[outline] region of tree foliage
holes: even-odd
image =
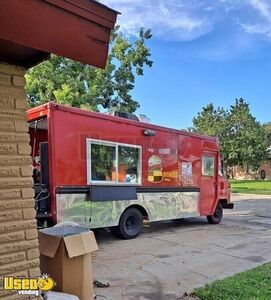
[[[110,49],[105,70],[99,69],[65,58],[54,55],[48,60],[29,70],[26,75],[26,88],[31,107],[36,106],[49,101],[54,101],[58,103],[87,109],[97,111],[102,110],[111,110],[115,109],[129,112],[133,112],[139,107],[139,103],[130,95],[135,86],[135,78],[144,74],[144,67],[151,67],[153,63],[150,59],[151,54],[149,49],[146,46],[146,41],[152,37],[151,31],[141,28],[138,37],[132,42],[121,34],[118,25],[111,35]]]
[[[193,120],[193,124],[192,131],[199,133],[218,137],[220,141],[221,151],[227,166],[232,167],[230,166],[240,165],[246,168],[250,167],[257,168],[261,162],[266,158],[268,145],[268,139],[266,131],[263,126],[252,115],[249,108],[249,104],[241,98],[236,100],[235,103],[231,105],[229,110],[219,107],[215,109],[212,103],[203,108]]]
[[[190,130],[194,131],[195,132],[204,134],[212,136],[219,136],[220,138],[226,133],[225,130],[226,126],[227,128],[228,111],[221,107],[215,108],[213,104],[211,103],[204,107],[203,107],[202,111],[198,113],[197,117],[193,118],[193,126]]]
[[[263,125],[267,135],[269,142],[270,146],[271,144],[271,122],[266,122],[268,123],[264,123]]]

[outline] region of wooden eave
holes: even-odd
[[[0,8],[0,62],[5,62],[22,66],[28,68],[38,63],[47,58],[52,53],[79,61],[97,67],[105,68],[111,31],[114,28],[117,16],[117,12],[95,1],[87,0],[2,0]]]

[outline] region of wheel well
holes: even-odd
[[[124,210],[126,211],[127,209],[134,208],[138,209],[141,213],[143,217],[143,219],[148,219],[148,214],[145,208],[139,205],[132,205],[128,207]]]

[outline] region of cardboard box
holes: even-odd
[[[41,272],[49,274],[56,283],[55,291],[64,292],[78,296],[80,300],[93,300],[93,284],[91,264],[91,252],[98,250],[98,247],[93,232],[85,228],[77,226],[65,226],[63,227],[56,227],[48,228],[39,231],[40,266]]]

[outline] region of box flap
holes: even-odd
[[[90,232],[84,232],[77,235],[73,235],[64,237],[64,241],[68,254],[69,258],[75,257],[98,250],[98,248],[95,237],[92,231],[88,231]]]
[[[81,233],[81,237],[82,237],[85,249],[86,249],[86,253],[90,253],[98,250],[98,247],[95,236],[93,232],[94,231],[90,231],[86,233]]]
[[[39,243],[39,250],[41,254],[52,258],[54,257],[56,253],[60,243],[61,239],[61,237],[50,235],[45,233],[41,231],[39,231],[39,237],[38,235]]]

